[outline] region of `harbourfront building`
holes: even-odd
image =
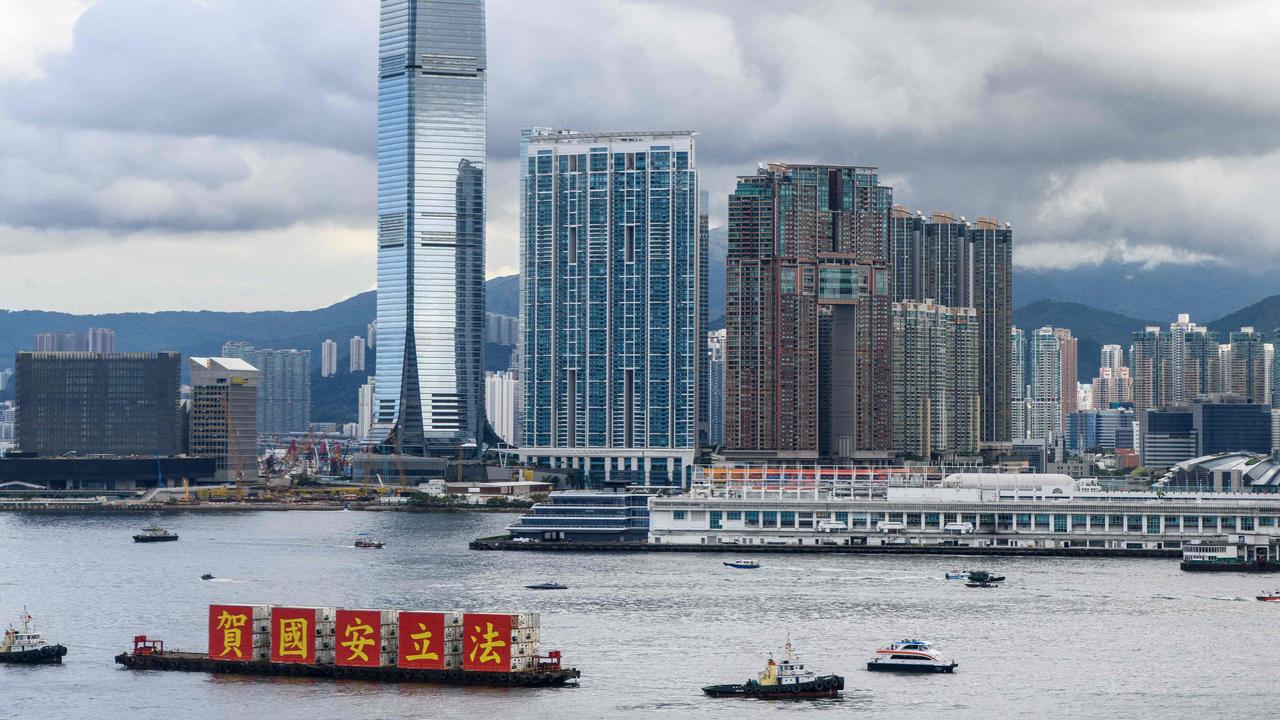
[[[537,504],[506,530],[513,537],[541,541],[599,542],[643,542],[649,537],[649,501],[652,496],[644,493],[611,493],[576,491],[552,492],[545,502]]]
[[[525,136],[523,175],[520,369],[522,389],[520,456],[525,463],[578,470],[590,486],[616,483],[663,486],[687,484],[697,452],[703,333],[700,317],[707,298],[699,270],[703,254],[694,138],[691,132],[586,133],[567,131],[533,131]]]
[[[241,358],[189,357],[188,361],[192,398],[189,419],[189,453],[196,456],[214,458],[216,462],[216,478],[220,483],[254,480],[259,477],[257,445],[258,370]]]
[[[752,175],[740,177],[729,200],[726,315],[725,451],[778,458],[851,457],[867,451],[892,450],[892,284],[887,257],[892,189],[879,183],[876,168],[826,165],[771,164]]]
[[[485,406],[483,397],[486,102],[485,6],[483,0],[386,0],[382,1],[379,64],[377,261],[376,422],[367,441],[401,454],[454,453],[461,449],[478,449],[483,440]]]
[[[310,423],[311,399],[311,373],[310,368],[311,350],[257,348],[245,341],[224,342],[221,352],[222,357],[242,359],[258,370],[257,430],[261,434],[305,433]]]
[[[105,454],[163,456],[180,453],[178,390],[180,375],[180,354],[175,352],[142,353],[18,352],[16,359],[17,446],[21,451],[44,456]]]
[[[927,300],[922,302],[905,301],[893,304],[893,405],[894,421],[893,446],[897,452],[925,460],[939,452],[976,453],[979,443],[978,327],[976,312],[971,308],[949,308]]]

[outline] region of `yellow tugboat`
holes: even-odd
[[[756,680],[750,680],[742,684],[728,684],[707,686],[702,689],[704,693],[713,697],[745,697],[761,699],[797,699],[838,697],[844,686],[844,678],[837,675],[818,676],[812,671],[806,670],[804,665],[793,652],[789,638],[785,647],[785,658],[779,663],[770,656],[765,667]]]

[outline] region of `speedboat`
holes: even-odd
[[[967,578],[968,574],[964,572],[957,572],[955,573],[949,572],[945,574],[945,580],[962,580]]]
[[[147,543],[177,541],[180,536],[156,525],[152,525],[144,529],[139,533],[132,536],[135,543]]]
[[[932,644],[926,641],[907,639],[877,650],[875,655],[867,664],[868,671],[952,673],[958,665],[954,660],[945,660],[932,650]]]
[[[758,674],[758,679],[750,679],[740,684],[727,684],[706,686],[702,688],[704,693],[713,697],[743,697],[761,699],[837,698],[844,687],[844,678],[837,675],[818,676],[812,671],[806,670],[805,666],[793,652],[789,639],[785,647],[785,658],[781,661],[775,661],[770,655],[764,670]]]
[[[738,559],[731,562],[727,561],[723,563],[724,566],[739,569],[757,569],[761,566],[758,561],[747,559]]]
[[[1280,602],[1280,590],[1276,590],[1269,592],[1264,592],[1263,594],[1256,596],[1257,601],[1270,602]]]
[[[565,590],[569,589],[568,586],[554,581],[548,581],[546,582],[533,584],[524,586],[528,589],[535,590]]]
[[[61,664],[63,656],[67,655],[67,648],[59,644],[51,645],[45,642],[40,634],[32,629],[30,625],[32,618],[23,607],[19,628],[15,628],[11,625],[4,633],[3,638],[0,642],[0,663],[29,664]]]
[[[204,580],[211,580],[215,579],[215,576],[211,574],[207,573],[201,575],[201,579]]]
[[[359,532],[353,546],[357,548],[378,549],[384,548],[384,543],[373,538],[369,532]]]

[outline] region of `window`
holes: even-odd
[[[742,513],[739,511],[728,511],[726,519],[729,520],[742,520]]]
[[[1258,519],[1258,525],[1261,527],[1274,527],[1275,518],[1272,516],[1260,516]]]
[[[1127,517],[1127,521],[1125,525],[1126,532],[1133,532],[1138,533],[1142,532],[1142,515],[1131,515]]]
[[[722,525],[722,513],[719,511],[710,511],[710,525],[711,529],[721,529]]]
[[[625,262],[635,262],[635,225],[627,225],[624,230],[625,238]]]
[[[672,512],[673,520],[685,520],[686,516],[686,512],[682,510],[676,510]]]
[[[1223,516],[1221,519],[1221,530],[1225,532],[1230,532],[1235,530],[1236,526],[1236,518],[1233,516]]]
[[[757,511],[747,511],[745,514],[745,522],[747,526],[757,527],[760,523],[760,513]]]
[[[1155,515],[1146,516],[1146,533],[1151,534],[1158,534],[1161,530],[1161,516]]]
[[[1240,517],[1240,531],[1254,531],[1254,517]]]
[[[1050,530],[1050,515],[1046,514],[1035,514],[1035,530]]]
[[[1058,533],[1063,533],[1067,532],[1067,515],[1059,514],[1053,514],[1053,532]]]
[[[772,528],[776,528],[778,519],[776,511],[766,511],[763,513],[764,519],[764,527]]]
[[[921,513],[907,513],[905,523],[909,528],[916,528],[920,527],[921,519]]]
[[[796,523],[796,516],[795,512],[789,511],[783,511],[781,514],[781,526],[787,528],[794,528]]]

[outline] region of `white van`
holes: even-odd
[[[817,530],[820,532],[838,532],[848,530],[847,524],[841,521],[831,520],[823,520],[818,523]]]
[[[969,522],[952,522],[946,524],[943,529],[944,532],[950,534],[972,534],[974,531],[973,523]]]
[[[876,527],[877,531],[882,533],[897,532],[901,532],[906,530],[906,523],[895,521],[879,521]]]

